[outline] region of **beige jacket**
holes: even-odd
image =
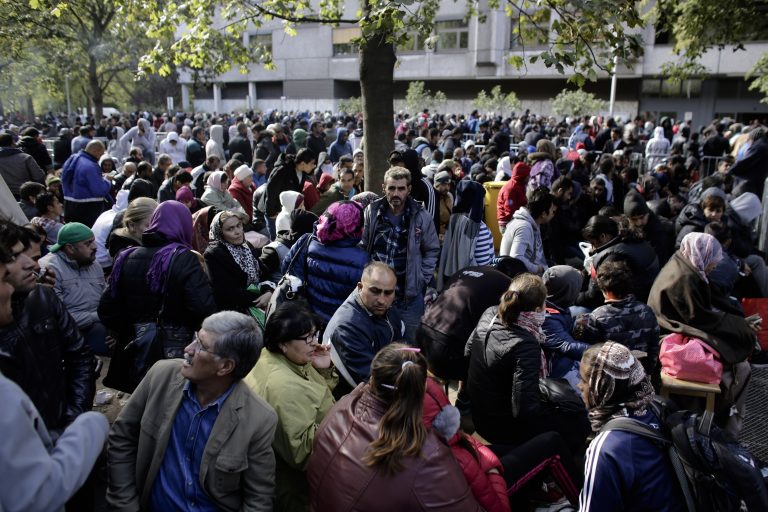
[[[211,433],[202,458],[199,478],[200,484],[209,497],[223,511],[273,511],[275,460],[272,447],[277,421],[276,413],[266,402],[251,392],[243,382],[237,382],[233,391],[224,403]],[[109,484],[107,495],[107,502],[113,510],[128,511],[139,511],[147,508],[155,479],[161,466],[176,414],[181,402],[183,388],[186,381],[180,373],[181,360],[161,360],[153,366],[137,388],[113,425],[108,440]]]

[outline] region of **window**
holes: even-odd
[[[641,94],[651,97],[684,98],[696,98],[701,96],[702,80],[700,79],[674,80],[665,78],[652,78],[642,80]]]
[[[357,55],[359,47],[352,40],[361,36],[361,29],[358,27],[352,27],[350,28],[339,28],[333,29],[332,38],[333,52],[333,56],[353,56]]]
[[[255,46],[259,45],[263,46],[266,51],[271,54],[272,52],[272,32],[268,33],[260,33],[262,34],[254,33],[249,35],[249,39],[251,46]]]
[[[407,32],[405,42],[398,44],[397,50],[399,53],[408,52],[419,52],[424,50],[424,43],[419,33],[415,31]]]
[[[528,15],[520,13],[511,18],[510,43],[510,49],[532,49],[544,47],[548,44],[551,13],[550,9],[540,9]]]
[[[438,21],[435,25],[436,33],[438,37],[437,48],[438,51],[445,50],[459,50],[468,48],[469,34],[468,24],[462,20],[451,20],[449,21]]]

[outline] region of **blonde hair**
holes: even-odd
[[[156,200],[146,197],[139,197],[130,202],[124,213],[120,229],[115,230],[116,234],[133,238],[130,234],[128,228],[129,224],[137,224],[151,217],[158,205]]]

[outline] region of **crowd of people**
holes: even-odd
[[[714,422],[735,438],[742,428],[750,359],[762,360],[755,318],[745,318],[740,299],[768,297],[768,269],[755,241],[764,181],[768,173],[768,130],[721,119],[699,129],[673,120],[538,117],[529,113],[507,119],[484,115],[396,115],[392,141],[366,140],[361,116],[276,112],[218,116],[130,114],[61,127],[55,117],[2,128],[0,149],[0,394],[5,400],[0,475],[18,484],[0,490],[0,510],[91,510],[99,498],[116,510],[406,510],[505,511],[545,501],[586,511],[686,509],[664,448],[631,433],[605,429],[613,417],[629,417],[658,430],[660,419],[650,405],[660,386],[660,336],[669,332],[699,338],[716,352],[724,368]],[[103,370],[103,384],[131,395],[111,427],[92,407],[96,382]],[[365,186],[364,145],[392,145],[380,192]],[[97,472],[107,472],[106,496],[98,497]],[[460,382],[453,405],[446,393],[450,381]],[[57,135],[51,158],[41,138]]]

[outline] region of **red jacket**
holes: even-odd
[[[303,186],[303,192],[305,209],[309,211],[315,206],[320,199],[320,194],[311,179],[306,179]]]
[[[253,201],[252,197],[255,189],[252,187],[246,187],[236,176],[228,188],[228,190],[231,195],[244,209],[249,218],[252,219],[253,213]]]
[[[496,455],[486,446],[473,437],[467,435],[458,429],[459,411],[451,405],[442,387],[437,381],[430,377],[427,382],[424,404],[423,421],[428,429],[433,428],[441,438],[446,438],[453,454],[460,466],[475,498],[486,512],[510,512],[511,508],[506,492],[506,484],[502,475],[503,469]],[[495,468],[499,473],[488,473]],[[469,444],[474,453],[466,445]]]
[[[510,220],[515,211],[521,207],[527,205],[526,189],[527,181],[531,171],[531,167],[522,162],[518,162],[513,168],[511,178],[504,185],[499,193],[497,201],[497,217],[500,229],[505,227]]]

